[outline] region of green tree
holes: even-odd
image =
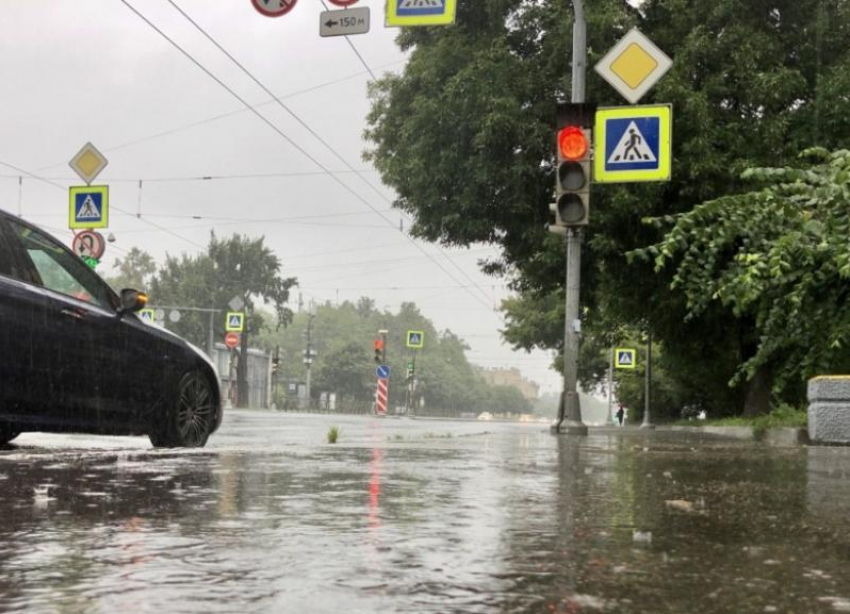
[[[276,327],[285,326],[292,320],[292,312],[287,306],[290,290],[297,282],[294,278],[281,277],[281,261],[264,242],[264,236],[256,239],[236,234],[227,239],[219,239],[212,233],[207,253],[190,256],[184,254],[179,258],[168,256],[165,263],[152,283],[152,300],[160,304],[218,310],[213,332],[220,339],[224,334],[224,317],[233,298],[241,299],[246,316],[245,329],[241,336],[237,373],[238,405],[245,406],[248,401],[247,372],[247,353],[250,337],[263,327],[263,317],[257,306],[258,300],[271,305],[275,312]],[[208,313],[188,312],[174,327],[177,332],[197,345],[204,345],[208,332]]]
[[[785,164],[802,149],[817,143],[834,148],[850,136],[850,76],[850,6],[842,0],[646,0],[637,9],[622,1],[601,0],[587,7],[591,66],[631,27],[637,26],[674,59],[674,67],[644,100],[674,104],[674,180],[665,184],[595,187],[582,273],[583,335],[608,337],[622,325],[650,329],[670,360],[670,376],[697,397],[710,390],[709,410],[744,406],[766,410],[762,379],[744,380],[737,390],[726,386],[742,356],[752,358],[758,342],[755,322],[715,304],[689,320],[686,297],[670,287],[671,273],[654,271],[652,263],[626,263],[625,253],[659,242],[661,229],[641,225],[641,218],[685,212],[704,201],[743,190],[739,174],[749,166]],[[498,244],[503,257],[485,264],[486,271],[509,274],[519,298],[508,306],[507,338],[517,346],[561,349],[563,309],[564,248],[561,238],[546,234],[553,179],[554,101],[568,99],[571,14],[568,1],[493,0],[488,2],[459,2],[456,28],[402,30],[397,41],[411,56],[403,74],[386,76],[373,85],[368,137],[374,145],[367,155],[398,194],[396,205],[414,217],[413,234],[448,245]],[[588,99],[603,105],[623,104],[613,89],[588,71]]]
[[[113,276],[107,277],[106,280],[117,293],[126,288],[131,288],[139,290],[146,290],[150,285],[153,278],[157,271],[156,263],[153,257],[143,250],[133,246],[124,257],[115,259],[113,267],[117,273]]]
[[[320,362],[316,372],[315,380],[317,387],[329,391],[335,391],[339,396],[339,402],[344,403],[348,401],[360,406],[368,406],[374,394],[374,386],[373,377],[369,377],[370,372],[374,374],[374,364],[371,360],[367,349],[362,343],[350,342],[345,345],[332,351]]]
[[[761,383],[766,394],[786,392],[794,402],[800,402],[804,381],[813,375],[845,370],[849,365],[846,348],[850,342],[850,317],[848,281],[850,277],[850,154],[846,149],[830,154],[819,148],[804,153],[817,163],[800,168],[750,169],[742,177],[762,184],[760,189],[703,203],[688,213],[651,220],[657,226],[673,225],[661,242],[635,254],[653,260],[657,269],[670,268],[675,272],[671,286],[685,294],[690,315],[694,318],[717,302],[729,310],[735,318],[753,321],[757,340],[754,352],[742,360],[735,379],[755,379]],[[748,407],[749,413],[757,413],[758,407]]]

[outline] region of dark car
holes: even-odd
[[[221,422],[221,395],[215,368],[202,352],[184,340],[163,329],[142,322],[136,313],[148,301],[145,294],[128,288],[118,295],[82,260],[50,235],[14,216],[0,211],[0,444],[5,444],[24,431],[75,432],[129,435],[148,435],[155,447],[202,447]]]

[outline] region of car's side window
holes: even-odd
[[[42,286],[49,289],[104,308],[114,307],[104,284],[100,282],[87,265],[46,235],[29,227],[10,220],[10,224],[39,275]]]
[[[0,275],[11,277],[19,277],[17,264],[14,260],[13,253],[6,241],[7,237],[4,233],[3,224],[0,220]]]

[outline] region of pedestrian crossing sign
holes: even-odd
[[[244,312],[228,312],[226,316],[225,328],[226,332],[235,332],[239,333],[244,332],[244,326],[245,316]]]
[[[597,110],[594,133],[594,180],[598,183],[668,181],[671,177],[672,155],[672,105],[642,106],[602,108]]]
[[[386,15],[386,26],[413,26],[450,25],[455,22],[457,0],[387,0]]]
[[[627,348],[615,348],[615,367],[619,369],[627,369],[634,370],[636,367],[636,350]]]
[[[407,331],[407,347],[415,349],[422,349],[424,346],[424,331]]]
[[[109,195],[107,186],[71,186],[69,192],[69,229],[85,229],[108,228]]]
[[[139,311],[139,316],[142,321],[148,324],[155,324],[155,309],[146,308],[148,309],[143,309]]]

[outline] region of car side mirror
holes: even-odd
[[[123,289],[120,294],[120,305],[119,314],[132,313],[139,311],[147,305],[148,299],[147,294],[133,289]]]

